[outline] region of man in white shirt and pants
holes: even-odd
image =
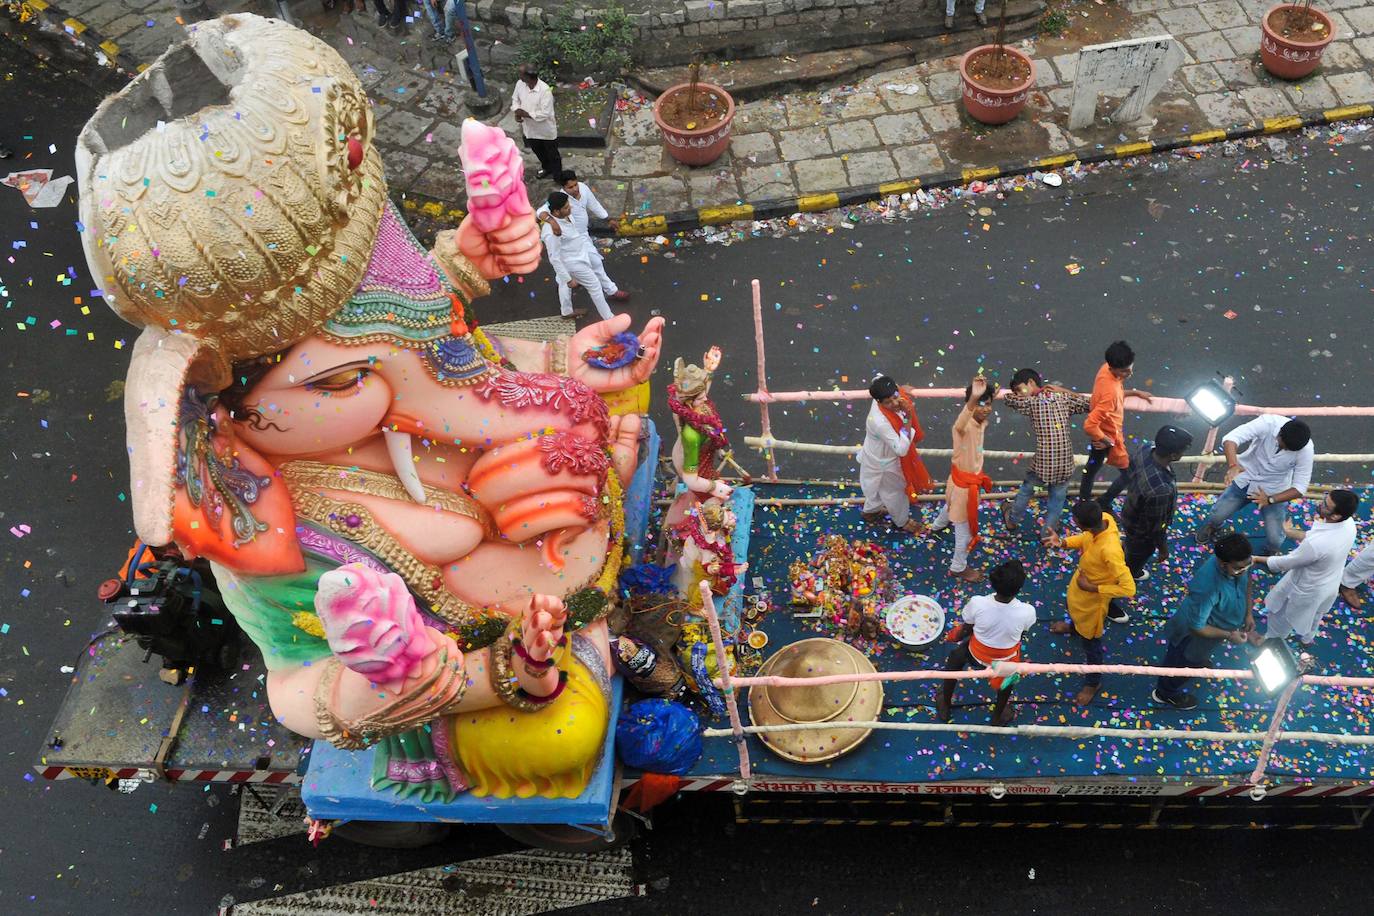
[[[1345,562],[1355,541],[1356,529],[1353,517],[1358,508],[1358,497],[1350,490],[1331,490],[1319,508],[1319,518],[1307,533],[1290,528],[1288,533],[1301,543],[1292,553],[1279,556],[1257,556],[1256,562],[1266,565],[1271,572],[1283,572],[1283,577],[1269,592],[1265,599],[1267,618],[1265,635],[1251,634],[1250,641],[1257,646],[1268,638],[1284,638],[1295,632],[1304,645],[1312,644],[1322,619],[1336,599]]]
[[[557,174],[556,179],[566,195],[571,206],[571,220],[580,231],[590,239],[589,224],[592,217],[607,221],[613,230],[619,230],[619,219],[611,216],[588,185],[579,181],[574,170],[565,169]],[[590,248],[592,268],[607,299],[619,302],[629,301],[630,294],[619,289],[617,285],[606,273],[602,256],[593,242]]]
[[[1314,448],[1307,424],[1299,420],[1266,413],[1228,433],[1222,441],[1228,468],[1225,479],[1228,486],[1217,499],[1208,518],[1197,534],[1198,543],[1209,543],[1216,537],[1221,525],[1248,503],[1254,503],[1261,511],[1266,531],[1267,553],[1278,554],[1283,544],[1287,502],[1304,496],[1311,479]]]
[[[916,533],[920,527],[911,523],[907,486],[900,461],[912,448],[914,429],[911,420],[901,409],[897,383],[888,376],[879,376],[871,383],[869,391],[873,400],[865,424],[865,438],[858,457],[860,484],[865,499],[861,510],[867,520],[880,519],[885,512],[896,527]],[[880,409],[883,402],[890,403],[902,418],[902,427],[898,431]]]
[[[520,123],[527,147],[534,152],[540,163],[539,178],[555,176],[562,170],[562,158],[556,142],[558,134],[552,91],[548,85],[539,78],[536,69],[526,63],[519,67],[519,78],[513,90],[512,107],[516,120]]]
[[[1374,577],[1374,543],[1370,543],[1362,549],[1360,553],[1346,565],[1341,581],[1339,595],[1355,610],[1362,609],[1364,602],[1358,592],[1361,586]]]
[[[541,238],[555,273],[559,297],[561,314],[565,317],[575,317],[572,299],[572,288],[577,285],[585,287],[602,319],[608,320],[614,317],[603,291],[604,269],[601,265],[600,255],[591,239],[572,217],[573,209],[567,195],[559,190],[549,194],[547,203],[536,210],[536,219],[541,223]]]

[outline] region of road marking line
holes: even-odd
[[[966,168],[961,171],[963,182],[969,182],[982,179],[1000,177],[1000,167],[993,167]]]
[[[83,23],[73,18],[69,18],[63,21],[63,25],[73,32],[74,34],[79,35],[86,31],[88,27]]]

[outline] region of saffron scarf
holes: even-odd
[[[900,464],[906,485],[908,501],[914,501],[919,494],[932,491],[934,485],[915,447],[924,437],[912,400],[902,392],[898,396],[909,410],[912,421],[912,444],[905,455],[900,458]],[[901,417],[897,412],[879,404],[879,410],[899,433],[903,426]]]
[[[954,485],[967,489],[967,517],[971,535],[969,546],[970,549],[979,542],[978,506],[980,489],[990,491],[994,483],[985,473],[976,474],[964,471],[952,464],[950,479]]]

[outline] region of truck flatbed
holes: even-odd
[[[1230,794],[1246,792],[1258,744],[1164,739],[1125,739],[1107,735],[1076,738],[959,732],[874,731],[853,753],[821,764],[794,763],[776,756],[753,735],[747,738],[753,770],[750,791],[886,794],[985,792],[994,784],[1009,794]],[[941,604],[951,625],[967,597],[991,591],[986,584],[969,586],[945,575],[952,544],[950,535],[921,541],[862,523],[858,506],[754,506],[747,576],[753,591],[766,591],[774,607],[760,628],[770,637],[765,656],[798,639],[837,635],[862,649],[880,671],[941,667],[949,647],[942,640],[917,650],[905,648],[883,633],[875,640],[843,636],[841,627],[829,619],[800,619],[789,605],[788,565],[815,552],[819,534],[838,534],[875,541],[889,550],[898,594],[924,594]],[[1246,681],[1218,681],[1192,685],[1201,702],[1197,709],[1183,713],[1150,701],[1153,678],[1104,675],[1104,691],[1085,709],[1072,704],[1078,675],[1027,675],[1015,688],[1016,725],[1087,726],[1265,732],[1275,702]],[[1184,593],[1188,576],[1205,555],[1190,537],[1210,507],[1210,496],[1181,496],[1170,539],[1172,553],[1140,587],[1128,624],[1107,624],[1106,653],[1109,664],[1160,665],[1165,647],[1159,630]],[[982,520],[983,537],[969,563],[985,569],[1008,557],[1020,557],[1030,577],[1020,597],[1038,607],[1039,621],[1027,634],[1022,652],[1027,662],[1084,662],[1076,637],[1050,634],[1047,622],[1064,618],[1064,594],[1074,566],[1059,551],[1045,551],[1034,539],[1006,537],[995,503]],[[1266,770],[1276,793],[1338,797],[1374,793],[1367,747],[1280,741]],[[1372,697],[1359,689],[1302,686],[1295,695],[1283,726],[1287,731],[1369,733]],[[1364,616],[1337,601],[1314,648],[1316,673],[1368,676],[1374,668],[1370,647],[1374,629]],[[704,755],[688,775],[684,789],[724,791],[736,786],[740,766],[733,739],[707,738]],[[881,720],[935,723],[931,681],[886,682]],[[988,725],[993,692],[983,681],[963,681],[955,694],[954,723]],[[758,496],[806,498],[838,495],[834,491],[770,485]],[[1247,668],[1247,657],[1237,646],[1217,651],[1215,667]],[[1257,520],[1243,514],[1235,520],[1257,543],[1263,543]],[[1256,603],[1277,577],[1256,572]],[[1361,526],[1368,524],[1370,490],[1362,492]],[[740,689],[740,711],[748,726],[747,688]],[[710,726],[728,729],[723,717]]]

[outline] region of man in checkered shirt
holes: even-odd
[[[1017,532],[1026,521],[1029,501],[1037,487],[1048,488],[1049,500],[1045,527],[1058,532],[1066,502],[1068,483],[1074,469],[1071,435],[1072,416],[1088,413],[1091,398],[1056,385],[1045,385],[1036,369],[1022,368],[1014,374],[1005,402],[1009,407],[1031,419],[1036,446],[1026,477],[1010,507],[1004,503],[1004,520],[1009,531]]]

